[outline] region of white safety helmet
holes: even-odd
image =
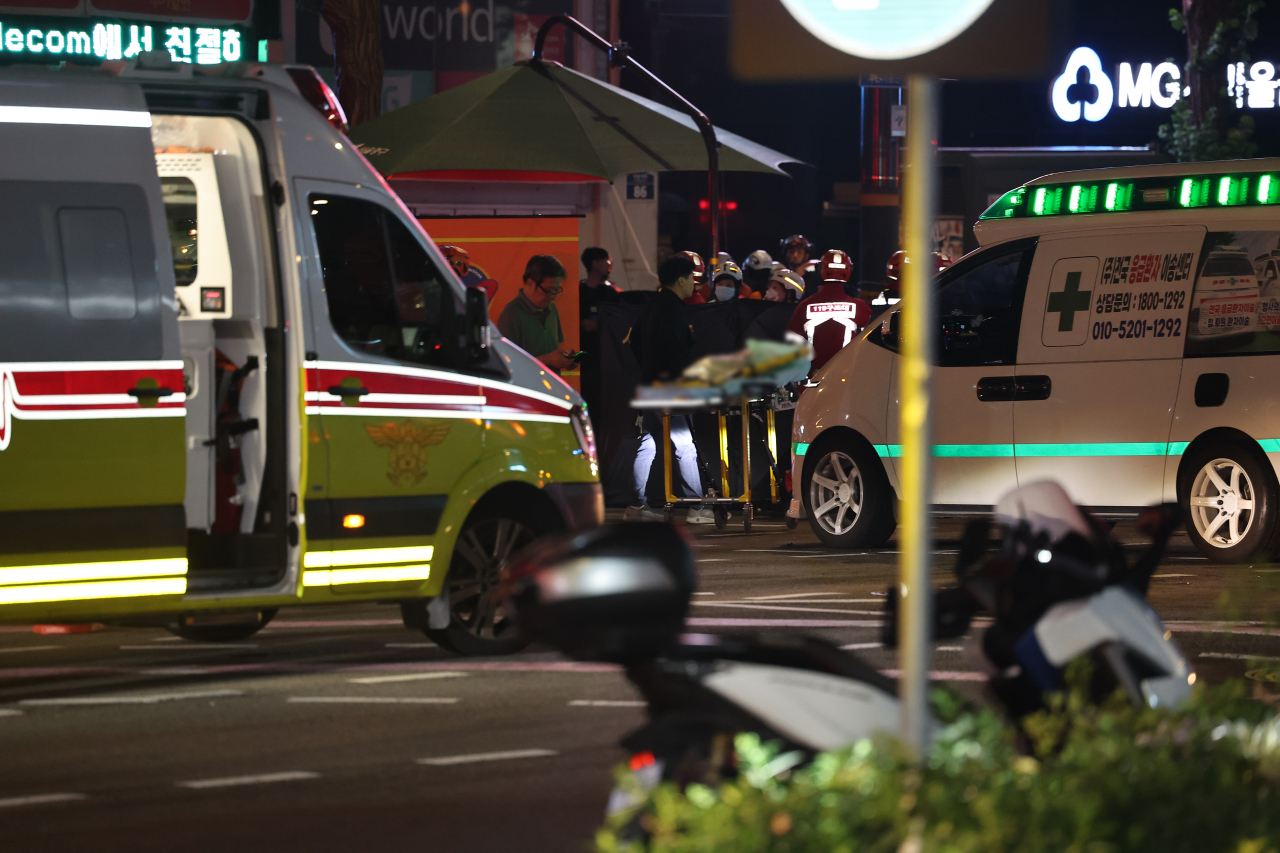
[[[772,270],[773,259],[765,250],[756,250],[748,256],[743,266],[753,270]]]

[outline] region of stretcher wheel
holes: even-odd
[[[786,519],[786,525],[789,530],[795,530],[798,526],[799,519],[793,517],[787,516]]]
[[[744,508],[744,518],[743,525],[744,533],[750,534],[752,532],[754,511],[752,506],[748,504]]]
[[[716,528],[722,530],[726,528],[729,516],[729,511],[722,509],[716,508],[713,510],[714,514],[715,524]]]

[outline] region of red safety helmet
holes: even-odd
[[[470,257],[468,251],[460,247],[452,245],[440,246],[441,251],[446,259],[455,270],[460,277],[464,277],[470,272]]]
[[[910,262],[904,251],[900,250],[892,255],[886,265],[886,279],[891,282],[900,282],[903,265]],[[936,253],[930,253],[934,264],[934,273],[938,274],[952,265],[954,261],[948,257]]]
[[[693,280],[695,287],[700,286],[706,278],[706,265],[702,257],[698,253],[688,250],[678,253],[678,256],[685,257],[692,261],[694,265]]]
[[[823,281],[836,281],[845,282],[849,281],[852,275],[852,262],[850,257],[846,252],[836,249],[832,249],[823,254],[820,265],[821,277]]]

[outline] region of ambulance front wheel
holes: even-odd
[[[1275,544],[1277,531],[1277,483],[1267,456],[1251,441],[1242,437],[1236,440],[1224,439],[1204,444],[1185,458],[1178,477],[1178,496],[1186,518],[1186,530],[1193,544],[1209,560],[1222,563],[1236,563],[1270,556],[1262,553]]]
[[[888,541],[896,526],[893,491],[878,458],[853,435],[837,434],[813,444],[806,455],[801,490],[806,516],[812,529],[822,543],[833,548],[881,547]]]
[[[498,604],[496,592],[502,568],[509,558],[541,535],[560,529],[547,512],[539,512],[538,506],[514,500],[507,497],[476,508],[465,523],[456,543],[445,586],[449,599],[449,625],[441,629],[424,628],[425,634],[443,648],[468,656],[513,654],[529,644],[519,632],[515,623]]]

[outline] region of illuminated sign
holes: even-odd
[[[1106,117],[1112,109],[1151,108],[1169,109],[1188,92],[1182,82],[1182,68],[1173,62],[1118,63],[1113,76],[1107,73],[1098,54],[1090,48],[1080,47],[1071,53],[1061,75],[1051,85],[1050,98],[1054,113],[1065,122],[1087,121],[1096,122]],[[1280,87],[1276,66],[1268,60],[1250,63],[1236,62],[1226,68],[1226,85],[1228,97],[1234,100],[1236,108],[1272,109],[1278,106],[1277,91]]]
[[[0,19],[0,60],[20,60],[53,64],[61,61],[88,62],[129,59],[153,50],[167,50],[175,62],[211,65],[240,61],[243,57],[243,35],[239,28],[166,24],[126,23],[80,19]]]
[[[845,53],[870,59],[895,60],[918,56],[938,48],[963,32],[991,5],[992,0],[781,0],[782,4],[801,25],[821,41]]]

